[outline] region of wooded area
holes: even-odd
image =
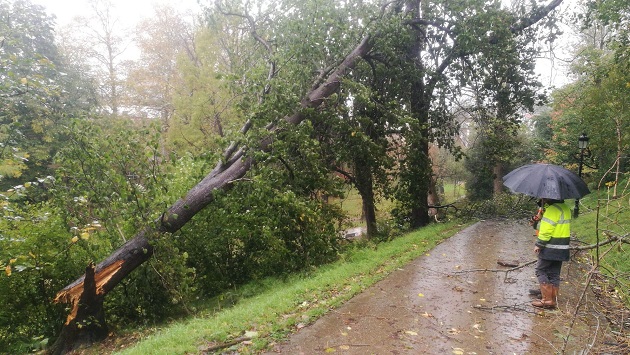
[[[157,7],[153,16],[139,22],[133,39],[140,52],[138,59],[124,59],[125,37],[115,26],[106,0],[92,0],[93,17],[77,19],[72,25],[60,29],[42,7],[25,0],[0,0],[2,103],[0,183],[4,192],[0,262],[6,273],[0,279],[0,300],[20,313],[0,312],[0,347],[31,350],[35,336],[56,340],[47,350],[58,355],[105,338],[109,333],[105,315],[111,308],[116,323],[166,319],[168,305],[186,308],[189,300],[219,294],[222,290],[257,278],[288,273],[334,260],[341,247],[338,233],[356,223],[337,204],[351,187],[361,197],[360,218],[369,239],[390,238],[397,232],[425,227],[445,202],[444,183],[465,183],[468,206],[502,195],[501,176],[514,167],[537,160],[573,167],[585,165],[584,177],[597,190],[607,188],[614,198],[626,195],[628,152],[629,51],[624,42],[630,8],[620,3],[610,7],[585,6],[568,15],[557,10],[563,1],[506,4],[484,1],[428,2],[416,0],[385,2],[279,1],[253,7],[235,0],[209,4],[195,22],[166,5]],[[574,54],[574,82],[548,94],[535,71],[536,61],[560,34],[565,19],[581,29],[580,50]],[[577,158],[574,142],[582,132],[588,132],[590,147]],[[385,217],[379,206],[390,205]]]

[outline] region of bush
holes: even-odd
[[[220,196],[214,203],[196,216],[181,232],[180,247],[188,251],[190,264],[198,273],[200,286],[206,295],[213,295],[231,287],[251,280],[274,275],[286,275],[294,271],[333,260],[337,256],[338,244],[338,232],[334,226],[339,225],[340,212],[336,208],[321,201],[301,197],[290,191],[277,190],[264,183],[252,182],[240,186],[231,191],[229,195]]]
[[[9,209],[4,209],[0,221],[0,265],[3,270],[0,277],[0,348],[10,353],[23,353],[37,348],[50,337],[54,336],[61,326],[65,313],[64,306],[51,303],[59,290],[77,276],[77,271],[85,267],[84,260],[90,257],[88,250],[82,247],[84,240],[68,231],[55,209],[43,203],[37,205],[13,206]]]

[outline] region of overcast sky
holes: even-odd
[[[184,10],[191,9],[198,11],[199,7],[196,0],[109,0],[114,6],[115,14],[125,25],[131,26],[138,22],[139,19],[149,16],[152,12],[153,4],[170,4],[178,9]],[[88,0],[31,0],[35,3],[42,5],[46,8],[48,13],[53,14],[57,17],[57,24],[62,25],[67,24],[74,16],[86,16],[91,13]]]

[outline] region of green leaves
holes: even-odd
[[[0,180],[0,188],[5,189],[24,181],[51,174],[50,164],[56,149],[63,144],[60,134],[66,117],[76,113],[74,108],[83,106],[76,102],[72,102],[69,94],[73,88],[83,86],[71,81],[73,71],[64,65],[55,44],[53,29],[53,18],[47,16],[41,6],[32,4],[28,1],[10,1],[2,0],[0,4],[0,32],[2,36],[0,51],[0,76],[4,79],[0,83],[0,146],[0,173],[4,178]]]

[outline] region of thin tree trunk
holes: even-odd
[[[428,213],[430,217],[435,217],[438,213],[438,208],[433,208],[430,206],[439,206],[440,202],[439,195],[437,189],[437,184],[436,179],[437,177],[434,172],[431,176],[427,200],[428,207],[429,205]]]
[[[503,166],[501,162],[498,162],[494,165],[493,170],[493,194],[496,196],[503,192],[503,183],[502,179],[503,175]]]
[[[355,161],[354,176],[355,185],[362,199],[362,217],[366,223],[366,233],[368,238],[374,237],[378,232],[377,227],[376,212],[373,183],[372,174],[368,166],[359,161]]]

